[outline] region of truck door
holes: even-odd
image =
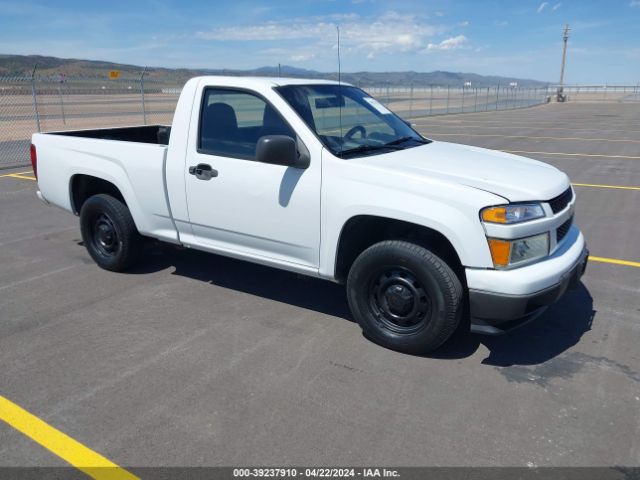
[[[320,157],[312,155],[310,166],[305,169],[255,162],[255,150],[258,139],[265,135],[289,135],[295,139],[297,135],[271,104],[257,94],[243,90],[224,88],[206,88],[203,93],[199,116],[199,127],[190,131],[198,138],[190,139],[186,158],[186,191],[190,222],[195,242],[212,249],[255,259],[291,263],[303,267],[317,268],[319,263],[320,229],[320,184],[321,180]]]

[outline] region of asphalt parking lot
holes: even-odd
[[[535,322],[504,337],[486,337],[461,333],[428,358],[390,352],[366,340],[350,316],[342,286],[212,255],[160,245],[148,249],[146,262],[129,274],[115,274],[98,269],[82,246],[76,217],[38,202],[28,168],[0,171],[0,395],[120,466],[304,465],[567,466],[640,465],[640,131],[640,104],[574,104],[568,103],[510,111],[431,117],[413,121],[430,138],[511,151],[553,164],[569,174],[578,196],[576,222],[583,230],[593,257],[582,284]],[[0,466],[63,466],[67,463],[4,422],[0,422]]]

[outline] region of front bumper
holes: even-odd
[[[468,268],[469,301],[471,321],[471,331],[478,333],[499,334],[529,322],[545,311],[546,307],[556,302],[568,289],[576,286],[585,271],[588,259],[588,252],[582,234],[574,226],[570,234],[574,238],[568,239],[563,248],[547,259],[537,264],[508,271],[489,270],[476,278]],[[485,287],[494,281],[494,289]],[[486,288],[478,288],[479,285]]]

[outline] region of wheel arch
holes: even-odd
[[[435,229],[408,221],[376,215],[354,215],[344,223],[339,235],[336,250],[334,269],[334,280],[344,284],[351,266],[360,253],[374,244],[387,240],[403,240],[415,243],[428,249],[443,259],[458,276],[462,283],[466,284],[465,270],[463,266],[458,253],[453,244],[447,236]]]
[[[75,174],[70,178],[69,187],[70,203],[74,214],[79,215],[83,204],[89,197],[99,194],[108,194],[121,201],[128,206],[128,204],[120,189],[113,183],[100,177],[84,174]]]

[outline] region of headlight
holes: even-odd
[[[508,205],[484,208],[481,212],[481,219],[485,222],[504,224],[513,224],[541,218],[545,216],[544,210],[540,204],[516,204],[512,205]]]
[[[549,232],[515,240],[508,240],[489,238],[488,240],[493,262],[496,268],[503,268],[528,262],[548,255],[549,249]]]

